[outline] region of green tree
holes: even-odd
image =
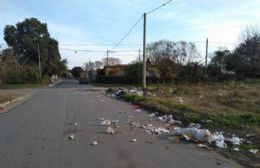
[[[126,67],[125,72],[125,76],[127,76],[130,80],[131,81],[136,84],[141,83],[142,79],[142,75],[143,65],[142,63],[137,62],[135,63],[130,64]]]
[[[80,67],[75,67],[73,68],[72,68],[71,72],[74,77],[74,78],[78,79],[80,76],[81,72],[83,72],[83,69]]]
[[[16,58],[21,65],[37,66],[39,61],[38,58],[38,46],[39,46],[41,58],[42,73],[49,76],[53,74],[57,74],[60,70],[60,65],[62,62],[58,48],[58,41],[50,37],[46,23],[41,23],[38,19],[34,18],[30,18],[20,22],[15,25],[6,25],[4,29],[4,38],[8,45],[12,47],[17,56]]]

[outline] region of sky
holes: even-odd
[[[106,50],[111,50],[115,45],[128,31],[144,13],[159,6],[168,0],[69,0],[0,0],[0,44],[5,42],[3,38],[3,30],[5,25],[13,25],[27,18],[34,17],[38,18],[42,22],[47,23],[50,35],[59,42],[59,47],[62,58],[67,59],[69,68],[76,66],[80,66],[89,61],[96,61],[106,57]],[[206,38],[209,38],[209,51],[212,52],[220,47],[225,47],[232,50],[241,40],[241,31],[248,26],[260,25],[260,0],[173,0],[172,2],[147,16],[147,43],[163,39],[178,41],[182,40],[195,43],[203,59],[205,52],[205,44]],[[137,59],[139,54],[137,51],[142,48],[143,25],[142,20],[123,42],[113,50],[120,51],[135,51],[133,52],[119,52],[109,53],[109,56],[119,58],[125,64]],[[81,50],[94,50],[103,52],[86,52]]]

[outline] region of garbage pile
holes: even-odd
[[[117,88],[113,89],[111,88],[107,90],[106,95],[113,98],[120,99],[125,95],[134,95],[143,96],[144,94],[144,92],[142,88]]]
[[[214,146],[218,148],[225,148],[232,147],[234,151],[240,151],[239,146],[241,145],[250,144],[251,142],[233,135],[232,136],[228,135],[227,134],[226,136],[224,132],[216,132],[212,133],[207,129],[201,129],[202,125],[198,123],[190,123],[187,128],[174,127],[173,135],[175,136],[168,137],[169,140],[174,141],[179,141],[183,140],[187,142],[193,142],[200,143],[197,147],[209,149],[211,148],[208,146]],[[157,118],[161,121],[168,124],[169,125],[177,125],[175,124],[181,125],[182,121],[174,120],[172,115],[167,115],[159,116],[158,117],[159,113],[152,113],[148,116],[150,117],[154,117],[158,116]],[[166,133],[170,134],[170,131],[162,127],[164,131],[158,131],[162,128],[156,128],[151,125],[141,127],[147,130],[145,131],[150,134],[154,133],[157,134]],[[249,152],[255,154],[259,151],[256,149],[252,149],[248,150]],[[254,134],[247,134],[246,137],[250,137],[255,135]],[[203,143],[205,144],[200,144]]]

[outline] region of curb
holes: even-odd
[[[1,108],[5,108],[5,107],[17,102],[26,98],[24,96],[20,96],[22,97],[19,97],[15,99],[8,101],[5,102],[0,104],[0,106]],[[3,111],[0,111],[0,113],[4,113],[6,111],[3,109]]]

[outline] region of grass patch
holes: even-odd
[[[13,94],[3,94],[5,95],[0,95],[0,103],[5,103],[3,102],[11,101],[19,97],[21,95]]]

